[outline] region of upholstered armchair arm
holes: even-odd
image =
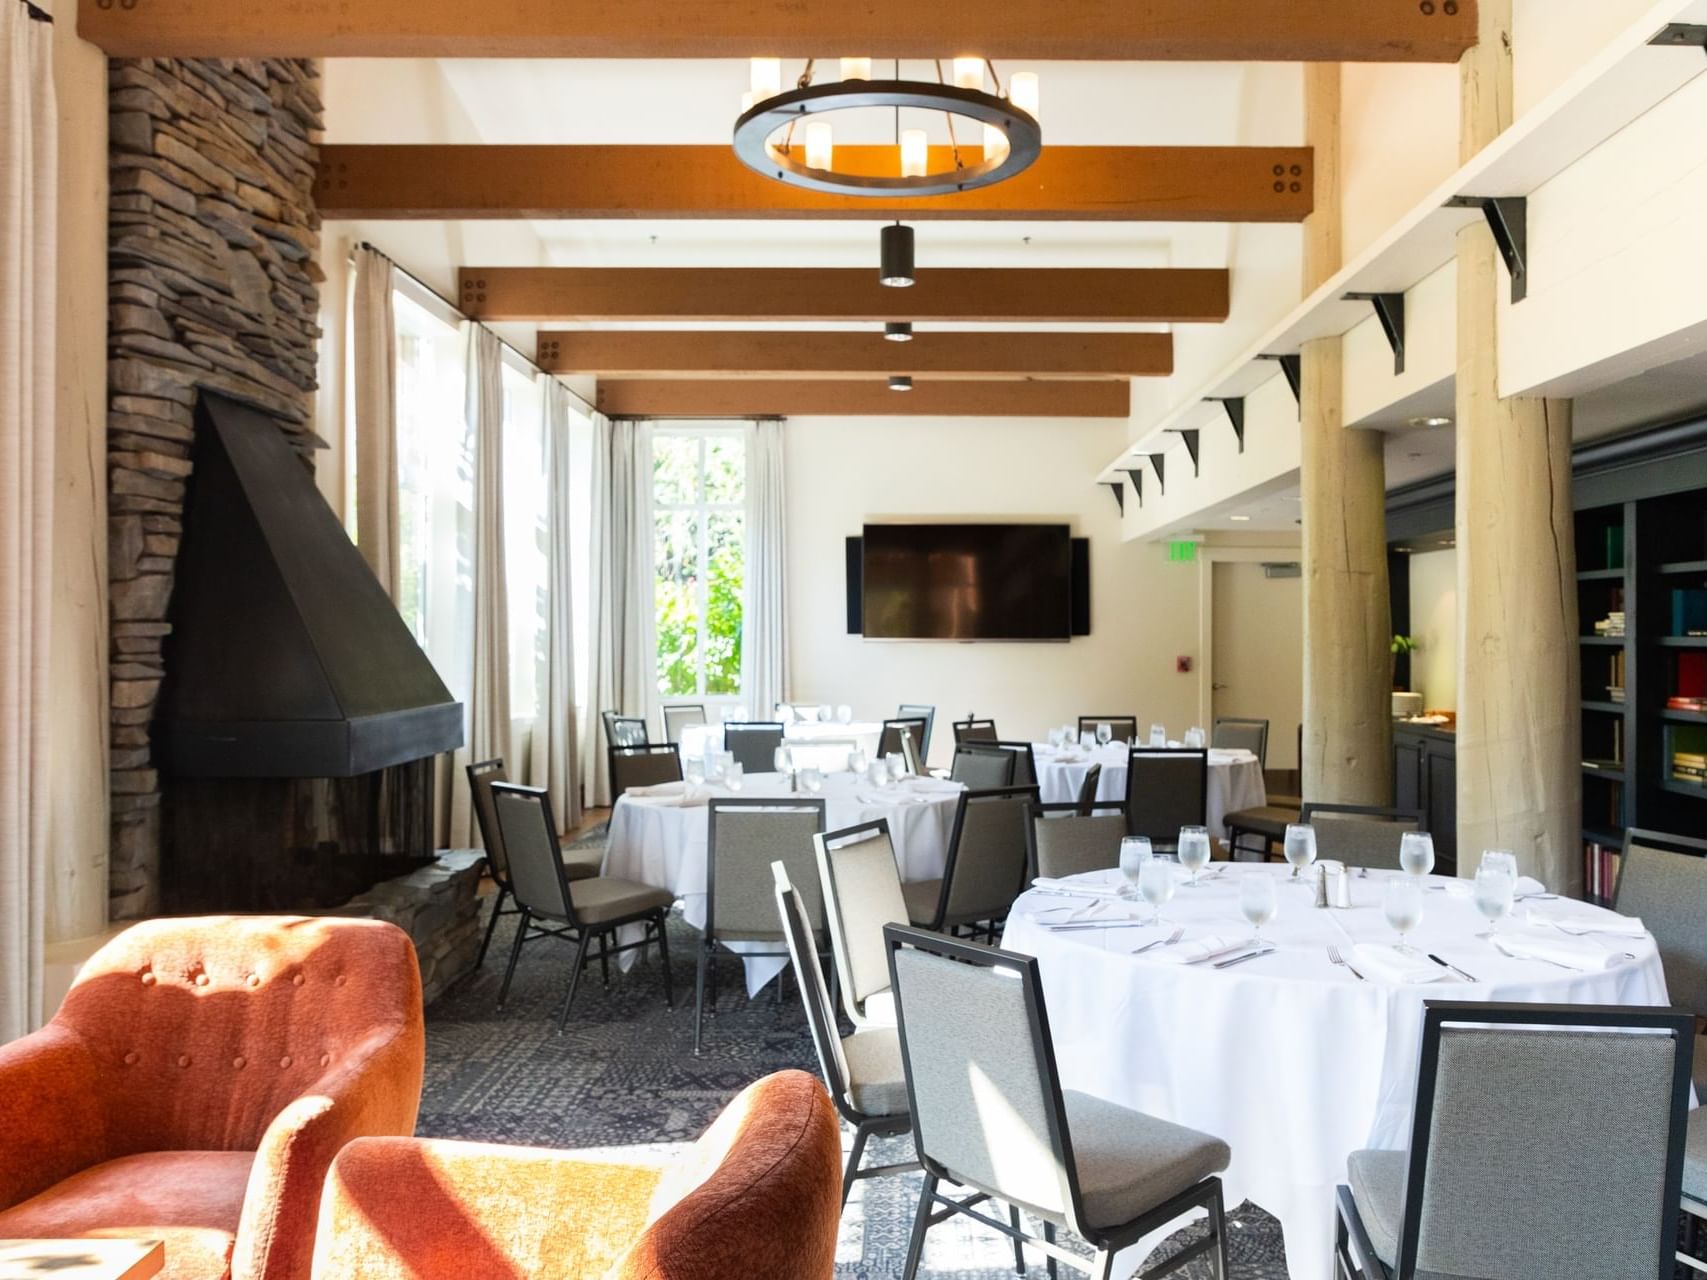
[[[107,1137],[104,1106],[95,1058],[81,1037],[63,1025],[51,1023],[44,1029],[0,1046],[0,1209],[5,1209],[106,1158]]]
[[[649,1166],[576,1160],[560,1152],[430,1140],[375,1138],[355,1141],[339,1154],[325,1185],[316,1243],[314,1280],[416,1280],[424,1276],[461,1276],[486,1280],[525,1280],[534,1276],[595,1277],[603,1274],[643,1232],[660,1171]]]
[[[414,1130],[424,1067],[424,1040],[420,1022],[378,1030],[282,1110],[263,1134],[249,1181],[233,1257],[232,1280],[309,1280],[314,1228],[325,1176],[338,1152],[354,1138],[410,1134]]]

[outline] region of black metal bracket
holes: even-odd
[[[1110,489],[1116,502],[1119,513],[1123,516],[1125,510],[1123,484],[1119,482],[1104,482],[1105,486]]]
[[[1126,469],[1126,473],[1130,479],[1134,493],[1141,509],[1143,505],[1143,472],[1141,468]]]
[[[1212,401],[1221,404],[1237,439],[1238,451],[1243,454],[1245,446],[1245,431],[1246,427],[1245,406],[1245,397],[1208,397]]]
[[[1386,336],[1394,355],[1394,375],[1403,373],[1405,365],[1406,306],[1404,292],[1349,292],[1341,296],[1348,301],[1369,301],[1373,306],[1377,318]]]
[[[1653,46],[1682,47],[1698,47],[1707,53],[1707,25],[1684,23],[1669,23],[1647,43]]]
[[[1259,359],[1272,360],[1279,363],[1291,391],[1301,411],[1301,354],[1275,354],[1265,353],[1258,356]]]
[[[1200,476],[1200,429],[1167,428],[1168,433],[1179,435],[1184,441],[1194,469],[1194,478]]]
[[[1448,200],[1445,207],[1476,208],[1483,212],[1498,250],[1506,265],[1511,279],[1511,302],[1515,304],[1525,299],[1527,291],[1526,265],[1527,261],[1526,197],[1490,197],[1458,196]]]
[[[1165,494],[1165,477],[1164,470],[1165,454],[1155,453],[1148,456],[1158,481],[1158,493]]]

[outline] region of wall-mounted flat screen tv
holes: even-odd
[[[1070,530],[1066,524],[867,524],[863,532],[861,597],[864,635],[870,639],[985,641],[1067,641],[1073,633],[1073,554]]]

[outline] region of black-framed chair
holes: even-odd
[[[1101,783],[1102,767],[1100,763],[1091,764],[1080,784],[1076,797],[1078,812],[1083,816],[1089,816],[1098,805],[1098,795]],[[1119,806],[1124,813],[1124,801],[1120,801]]]
[[[1208,758],[1207,749],[1143,747],[1129,749],[1126,800],[1129,834],[1148,837],[1157,851],[1170,851],[1177,848],[1180,827],[1205,825],[1207,809]]]
[[[716,798],[709,802],[706,865],[706,916],[696,957],[694,1055],[701,1054],[708,971],[711,1008],[716,1009],[718,946],[730,942],[776,944],[772,950],[742,952],[741,961],[754,957],[786,958],[787,952],[775,912],[773,863],[784,866],[798,885],[809,917],[816,920],[817,952],[828,951],[823,904],[817,880],[814,841],[824,830],[825,801],[792,797]]]
[[[882,925],[906,921],[907,904],[887,819],[879,819],[819,835],[815,840],[816,859],[843,1009],[855,1027],[894,1025],[893,1003],[890,997],[888,969],[881,936]]]
[[[841,1037],[836,1021],[834,1000],[826,989],[808,909],[783,863],[772,863],[775,902],[791,963],[798,983],[825,1084],[841,1119],[854,1128],[853,1142],[844,1167],[841,1202],[845,1205],[855,1181],[919,1170],[917,1160],[861,1169],[864,1148],[871,1137],[894,1137],[911,1130],[897,1031],[893,1025],[856,1029],[851,1036]]]
[[[1420,1060],[1409,1151],[1357,1151],[1348,1159],[1348,1180],[1336,1191],[1336,1276],[1357,1280],[1423,1280],[1428,1277],[1669,1277],[1673,1274],[1689,1096],[1693,1017],[1683,1010],[1636,1007],[1427,1001],[1424,1005]]]
[[[923,719],[924,727],[918,747],[918,752],[921,762],[928,763],[930,746],[934,724],[935,706],[926,704],[900,704],[895,718],[902,720],[914,720]]]
[[[665,742],[681,745],[683,730],[692,726],[702,726],[708,724],[704,704],[667,704],[660,707]]]
[[[1094,736],[1101,725],[1109,726],[1111,735],[1110,741],[1129,745],[1136,742],[1138,734],[1137,717],[1133,715],[1105,715],[1087,716],[1081,715],[1078,719],[1078,731],[1081,742],[1087,732]]]
[[[724,748],[747,773],[775,773],[775,752],[784,742],[785,726],[779,722],[726,722],[723,726]]]
[[[1015,785],[1016,755],[995,744],[968,742],[957,744],[951,766],[950,778],[972,790],[989,790]]]
[[[883,721],[877,751],[878,759],[893,753],[908,755],[910,740],[912,756],[909,761],[909,768],[916,770],[914,762],[922,765],[925,757],[920,747],[929,723],[926,718],[915,716],[890,719]]]
[[[1227,750],[1247,750],[1256,756],[1260,768],[1266,768],[1266,752],[1270,722],[1266,719],[1224,716],[1215,718],[1212,725],[1210,744],[1213,748]]]
[[[1092,805],[1092,812],[1083,812],[1078,802],[1032,804],[1026,829],[1028,880],[1037,877],[1061,878],[1118,867],[1121,841],[1128,834],[1124,802],[1108,802]]]
[[[681,758],[676,744],[652,744],[612,748],[609,753],[608,774],[613,805],[630,788],[680,781],[683,777]]]
[[[607,710],[600,713],[606,735],[607,748],[651,745],[646,720],[640,717],[625,716],[619,711]]]
[[[495,782],[491,787],[495,816],[508,858],[514,892],[521,916],[497,1004],[503,1008],[522,948],[528,942],[550,937],[573,941],[576,947],[567,989],[558,1019],[559,1033],[565,1029],[582,972],[589,958],[588,945],[596,938],[603,979],[608,985],[610,957],[633,949],[643,953],[655,939],[659,947],[666,1007],[673,1005],[665,918],[673,902],[672,892],[619,878],[602,876],[571,882],[565,873],[550,800],[545,790]],[[613,946],[616,929],[628,924],[645,926],[641,941]]]
[[[1310,804],[1303,807],[1299,820],[1315,829],[1317,858],[1341,861],[1347,866],[1374,869],[1398,869],[1401,840],[1404,834],[1423,830],[1424,815],[1420,811],[1388,807],[1341,804]]]
[[[1061,1087],[1037,959],[891,924],[884,931],[897,1006],[899,1035],[916,1151],[925,1173],[902,1277],[914,1280],[930,1226],[961,1213],[1023,1245],[1105,1280],[1111,1280],[1116,1253],[1186,1214],[1207,1211],[1209,1233],[1143,1276],[1151,1280],[1209,1254],[1215,1276],[1227,1276],[1221,1174],[1231,1159],[1226,1143],[1211,1136]],[[1096,1250],[1089,1261],[1057,1245],[1056,1231],[1064,1226]],[[1024,1230],[1017,1214],[1021,1206],[1045,1223],[1041,1239]],[[1008,1223],[976,1208],[987,1199],[1008,1204]],[[964,1200],[942,1193],[944,1181],[971,1190]]]
[[[1012,785],[1029,786],[1040,784],[1033,745],[1028,741],[1018,741],[1006,740],[996,742],[996,746],[1013,754],[1015,758],[1015,764]]]
[[[1025,890],[1028,862],[1027,835],[1030,807],[1039,800],[1037,787],[1010,787],[962,792],[959,796],[942,879],[904,883],[902,887],[910,922],[921,927],[995,937],[1013,902]]]
[[[979,720],[969,715],[966,720],[952,722],[956,745],[968,742],[996,742],[1000,740],[995,723],[992,719]]]

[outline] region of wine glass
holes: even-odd
[[[848,769],[852,773],[858,775],[865,775],[869,762],[869,758],[864,748],[856,745],[849,750],[847,758]]]
[[[684,779],[689,787],[697,787],[703,784],[706,778],[706,770],[703,758],[690,758],[684,761],[683,769]]]
[[[817,719],[822,723],[828,723],[832,720],[834,713],[833,708],[826,704],[819,707],[817,713]]]
[[[1494,938],[1498,922],[1513,911],[1515,879],[1503,865],[1490,865],[1485,861],[1477,871],[1474,882],[1474,900],[1477,909],[1488,922],[1487,931],[1477,936],[1489,939]]]
[[[1316,836],[1312,826],[1305,824],[1290,824],[1286,827],[1283,848],[1285,859],[1293,868],[1291,879],[1298,882],[1301,873],[1314,864],[1317,855]]]
[[[781,775],[789,775],[795,772],[795,768],[791,746],[784,744],[776,747],[773,754],[773,760],[775,772]]]
[[[1122,839],[1120,848],[1119,867],[1127,883],[1127,891],[1131,892],[1137,888],[1142,867],[1153,858],[1152,842],[1145,836],[1127,836]]]
[[[1080,747],[1087,752],[1093,750],[1096,746],[1096,739],[1093,732],[1088,730],[1078,733],[1078,739]]]
[[[1107,746],[1112,740],[1113,735],[1112,726],[1106,722],[1099,722],[1095,728],[1095,736],[1098,747]]]
[[[888,787],[892,784],[889,769],[885,759],[874,759],[869,764],[866,771],[867,780],[880,789]]]
[[[1518,874],[1516,855],[1511,850],[1490,849],[1483,852],[1480,866],[1497,868],[1505,871],[1512,879],[1515,884]]]
[[[1278,909],[1278,897],[1274,877],[1266,871],[1251,870],[1244,873],[1240,882],[1240,906],[1245,919],[1253,926],[1253,942],[1263,942],[1261,928],[1273,919]]]
[[[1057,727],[1049,729],[1048,736],[1048,744],[1052,750],[1058,750],[1062,744],[1061,730]]]
[[[1178,860],[1181,867],[1191,873],[1189,886],[1197,888],[1199,871],[1210,862],[1211,846],[1208,828],[1201,826],[1181,826],[1178,839]]]
[[[1401,869],[1410,876],[1425,877],[1431,873],[1436,859],[1432,837],[1428,832],[1406,832],[1401,835],[1399,857]]]
[[[726,768],[725,752],[709,752],[703,767],[706,779],[713,784],[719,784],[724,780]]]
[[[1140,896],[1155,910],[1152,924],[1159,926],[1163,924],[1162,907],[1172,899],[1177,887],[1178,862],[1170,855],[1154,855],[1141,866],[1138,885]]]
[[[739,792],[742,788],[744,776],[744,765],[738,761],[732,761],[725,766],[724,782],[731,792]]]
[[[799,775],[800,784],[808,794],[816,795],[823,790],[824,778],[820,768],[812,766],[800,768]]]
[[[905,758],[902,752],[891,752],[884,758],[891,781],[898,782],[907,774]]]
[[[1154,748],[1165,748],[1167,744],[1167,734],[1164,724],[1155,723],[1150,726],[1148,745]]]
[[[1423,887],[1419,877],[1403,875],[1386,879],[1383,897],[1383,911],[1388,924],[1400,938],[1395,948],[1400,951],[1410,950],[1405,941],[1406,935],[1420,923],[1423,910]]]

